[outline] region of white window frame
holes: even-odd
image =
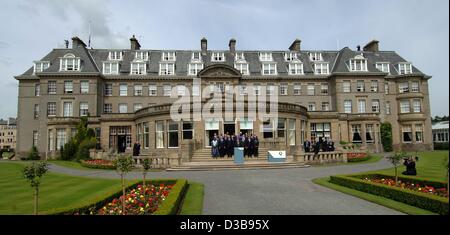
[[[288,95],[288,84],[286,83],[281,83],[280,86],[280,95]]]
[[[128,84],[120,84],[119,87],[119,96],[128,96]],[[123,89],[124,88],[126,89]]]
[[[260,52],[259,55],[259,60],[262,62],[269,62],[273,61],[272,53],[270,52]]]
[[[351,91],[351,81],[343,81],[342,85],[342,89],[344,93],[350,93]]]
[[[363,80],[357,80],[356,91],[359,92],[365,92],[365,81]],[[362,87],[360,86],[362,83]]]
[[[176,61],[176,54],[177,53],[173,52],[165,51],[167,52],[162,52],[161,57],[161,61],[172,61],[172,62]]]
[[[380,111],[380,101],[378,99],[374,99],[373,101],[372,99],[371,109],[373,113],[379,113]]]
[[[175,75],[175,63],[160,63],[159,70],[159,75]]]
[[[202,70],[203,68],[203,63],[189,63],[188,66],[188,75],[190,75],[194,76],[198,74],[198,72]]]
[[[410,63],[405,62],[403,63],[399,63],[398,66],[398,74],[402,75],[407,74],[411,74],[412,72],[412,64]]]
[[[145,62],[131,62],[130,69],[130,75],[146,75],[146,71],[147,65]]]
[[[134,96],[142,96],[143,94],[143,86],[140,84],[135,84],[134,87]]]
[[[68,81],[64,81],[64,94],[73,94],[74,89],[73,88],[73,81],[69,80]]]
[[[378,92],[378,85],[379,85],[377,80],[372,80],[371,82],[370,91],[373,92]]]
[[[350,59],[349,62],[349,70],[352,72],[367,72],[367,60],[365,59]]]
[[[322,102],[321,107],[322,109],[320,110],[325,111],[330,111],[331,109],[330,103],[328,102]]]
[[[89,81],[80,81],[80,93],[83,94],[88,94],[89,92],[90,85]]]
[[[123,52],[121,51],[109,51],[108,58],[108,60],[112,60],[121,61],[123,57]]]
[[[376,68],[382,72],[384,72],[390,74],[390,64],[387,62],[379,62],[375,64]]]
[[[80,116],[88,116],[89,112],[89,103],[87,102],[80,102],[79,106]]]
[[[211,62],[224,62],[225,60],[225,53],[223,52],[212,52],[211,57]]]
[[[400,113],[409,113],[411,112],[410,101],[408,100],[400,100],[399,104],[400,108]]]
[[[245,61],[245,57],[244,52],[236,52],[235,59],[235,61]]]
[[[293,87],[293,95],[301,95],[301,89],[302,91],[301,87],[301,83],[295,83]]]
[[[169,84],[164,84],[163,87],[163,96],[171,96],[171,94],[172,86]]]
[[[359,99],[358,102],[358,113],[366,113],[366,100],[364,99]]]
[[[79,57],[75,57],[75,55],[71,53],[69,53],[60,58],[60,70],[58,71],[80,71],[80,59]]]
[[[409,87],[409,83],[407,82],[402,82],[398,84],[399,92],[400,93],[408,93],[410,91]]]
[[[124,103],[119,103],[118,106],[118,112],[121,113],[128,113],[128,104]]]
[[[47,86],[47,90],[48,94],[56,94],[57,92],[57,82],[55,81],[48,81]]]
[[[286,62],[290,62],[293,61],[298,60],[298,53],[294,52],[285,52],[284,54],[284,58]]]
[[[235,69],[239,70],[242,75],[249,75],[249,64],[245,62],[238,62],[240,63],[235,63],[234,65]]]
[[[192,52],[191,57],[191,61],[195,63],[196,62],[201,62],[202,60],[202,56],[200,51],[194,51],[196,52]],[[197,57],[194,55],[198,55],[198,58],[194,58]]]
[[[119,63],[117,62],[103,62],[103,74],[110,75],[118,75],[119,73]],[[114,69],[112,68],[115,67]]]
[[[352,100],[344,100],[344,113],[352,113]]]
[[[312,96],[316,95],[315,94],[315,84],[307,84],[307,95]]]
[[[134,103],[133,106],[133,110],[134,112],[138,111],[138,110],[143,108],[143,104],[141,103]]]
[[[413,108],[413,112],[415,113],[419,113],[422,112],[422,107],[421,100],[419,99],[414,99],[412,100],[413,106],[412,104]]]
[[[324,75],[329,74],[329,63],[327,62],[321,62],[317,63],[314,63],[314,74],[319,75]]]
[[[316,103],[314,102],[309,102],[308,105],[308,111],[316,111]]]
[[[390,115],[391,113],[391,108],[390,103],[388,100],[385,104],[385,111],[387,115]]]
[[[112,113],[113,108],[111,103],[105,103],[103,106],[103,112],[104,114],[108,114]]]
[[[63,101],[62,104],[62,116],[65,117],[73,117],[73,102],[71,101]],[[68,106],[65,105],[67,104]]]
[[[322,95],[328,95],[329,93],[329,87],[327,83],[322,83],[321,86],[321,91],[320,91]]]
[[[34,64],[34,70],[33,68],[34,73],[38,72],[42,72],[48,68],[50,67],[50,62],[48,61],[35,61]]]
[[[261,72],[262,75],[277,75],[277,64],[275,63],[262,63],[262,67]],[[268,66],[268,69],[264,68],[267,66]],[[270,73],[266,73],[267,70]],[[272,70],[273,72],[273,73],[271,72]]]
[[[157,96],[157,85],[153,84],[150,84],[149,87],[149,96]]]
[[[288,68],[288,74],[291,75],[303,75],[304,73],[303,67],[303,63],[289,63]]]
[[[137,51],[135,52],[135,56],[134,60],[143,61],[148,61],[149,54],[148,51]]]
[[[309,56],[310,61],[323,61],[322,53],[320,52],[311,52],[310,51]]]
[[[420,82],[418,81],[412,81],[411,84],[411,92],[420,92]]]

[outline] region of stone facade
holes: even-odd
[[[0,149],[15,149],[16,147],[16,134],[17,130],[16,125],[16,119],[14,118],[10,118],[7,120],[0,119]]]

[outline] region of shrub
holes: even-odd
[[[36,146],[32,146],[32,147],[29,153],[28,152],[27,160],[40,160],[40,156],[38,150]]]
[[[80,163],[83,167],[91,168],[96,169],[116,169],[116,168],[112,161],[106,160],[81,160]]]
[[[360,157],[355,157],[347,158],[347,162],[359,162],[366,161],[372,158],[371,157],[370,155],[366,155],[368,156]]]
[[[380,124],[380,132],[382,145],[385,152],[389,152],[393,151],[392,142],[392,127],[390,123],[389,122],[385,122]]]
[[[365,181],[361,179],[353,178],[354,177],[362,177],[354,175],[352,177],[346,176],[330,176],[330,182],[336,184],[357,190],[391,199],[397,201],[414,206],[434,212],[440,214],[444,215],[448,215],[449,211],[449,203],[447,198],[427,194],[380,184]]]
[[[449,150],[449,142],[444,142],[446,143],[434,143],[434,150]]]
[[[90,155],[89,150],[96,147],[96,142],[97,142],[95,138],[91,138],[89,139],[84,139],[80,144],[76,153],[76,160],[79,161],[90,158]]]
[[[75,158],[77,150],[77,146],[73,139],[72,139],[62,147],[60,152],[61,152],[60,156],[61,160],[72,160]]]

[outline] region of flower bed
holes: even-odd
[[[130,190],[125,194],[125,215],[146,215],[153,214],[158,208],[162,201],[164,201],[174,185],[161,184],[157,186],[153,185],[146,185],[146,188],[142,185],[138,185]],[[116,198],[111,201],[98,210],[96,214],[101,215],[122,215],[122,200],[123,196],[118,197],[120,198]]]
[[[361,153],[355,152],[351,152],[353,153],[347,153],[347,162],[356,162],[365,161],[370,159],[370,157],[367,153],[363,152]]]
[[[108,160],[96,159],[92,159],[94,160],[82,160],[81,163],[82,166],[85,167],[97,169],[115,169],[114,163],[112,161]]]

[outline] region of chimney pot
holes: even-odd
[[[229,45],[229,49],[230,53],[234,54],[235,53],[236,45],[236,41],[233,37],[231,40],[230,38]]]
[[[204,36],[201,40],[201,49],[202,55],[206,55],[207,53],[207,40]]]
[[[361,49],[359,44],[357,47],[357,51],[360,51]]]
[[[301,46],[301,40],[299,39],[295,39],[294,41],[289,48],[290,51],[295,51],[300,52]]]
[[[133,50],[140,50],[141,45],[140,44],[136,38],[135,39],[135,35],[133,35],[131,39],[130,37],[130,49]]]

